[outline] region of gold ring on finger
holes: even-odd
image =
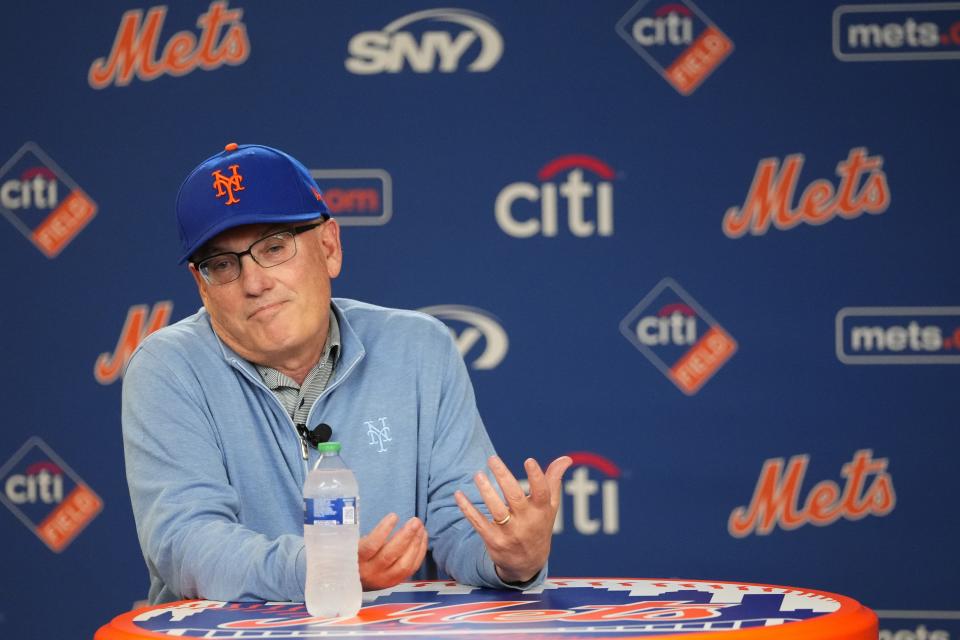
[[[506,516],[503,519],[499,520],[494,520],[493,522],[498,525],[502,526],[505,525],[511,520],[512,514],[508,512]]]

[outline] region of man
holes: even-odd
[[[571,460],[557,458],[544,473],[532,458],[524,463],[530,485],[529,497],[495,454],[479,416],[466,369],[444,324],[426,315],[331,297],[331,282],[343,263],[338,223],[330,218],[318,187],[304,167],[291,156],[266,146],[232,144],[199,165],[182,184],[175,206],[184,254],[204,305],[197,313],[146,338],[129,362],[123,387],[123,432],[128,481],[139,538],[151,578],[149,601],[155,603],[190,597],[229,600],[303,601],[305,572],[301,487],[318,454],[305,445],[328,424],[360,486],[360,573],[364,589],[385,589],[418,573],[420,579],[444,574],[464,583],[494,587],[525,587],[544,579],[562,477]],[[480,470],[488,463],[493,480]]]

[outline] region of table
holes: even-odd
[[[119,615],[96,632],[95,640],[127,640],[174,637],[231,639],[394,638],[488,639],[513,636],[531,640],[597,638],[664,638],[746,640],[877,640],[879,623],[874,613],[851,598],[826,592],[782,586],[716,581],[665,579],[557,578],[524,592],[478,588],[447,581],[406,582],[387,590],[365,593],[363,607],[356,618],[340,620],[310,617],[301,603],[235,603],[204,600],[188,600],[145,608]]]

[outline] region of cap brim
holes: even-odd
[[[222,232],[235,227],[250,224],[265,224],[307,221],[321,217],[330,218],[328,213],[316,211],[291,214],[271,214],[267,216],[261,213],[255,213],[240,215],[223,220],[212,226],[202,234],[179,260],[177,264],[183,264],[188,261],[189,257],[205,244],[209,240]]]

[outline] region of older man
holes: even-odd
[[[571,459],[557,458],[544,473],[533,459],[526,460],[529,496],[495,454],[478,413],[466,369],[444,325],[426,315],[331,297],[331,281],[341,271],[342,255],[338,223],[330,218],[317,185],[299,161],[274,148],[233,143],[195,168],[181,187],[176,208],[183,251],[204,306],[195,314],[148,337],[130,360],[123,387],[123,431],[128,480],[138,533],[150,576],[150,603],[189,597],[231,600],[303,601],[305,572],[301,487],[318,454],[306,443],[328,424],[342,447],[342,457],[356,474],[361,492],[359,563],[364,589],[384,589],[412,576],[446,575],[465,583],[491,587],[528,586],[544,578],[562,477]]]

